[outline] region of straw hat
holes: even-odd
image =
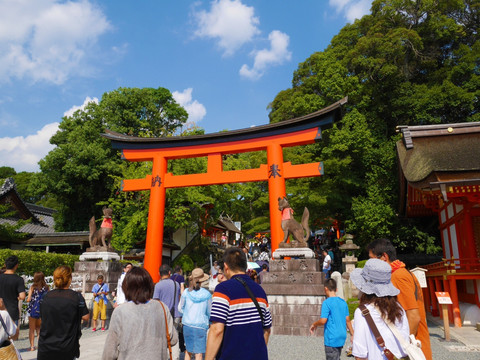
[[[199,282],[203,282],[209,279],[209,275],[204,273],[204,271],[200,268],[194,268],[192,272],[191,277]]]
[[[394,296],[398,295],[400,291],[391,283],[391,266],[386,262],[379,259],[369,259],[365,264],[364,269],[357,268],[351,273],[350,278],[355,286],[361,291],[366,294],[374,294],[379,297]]]

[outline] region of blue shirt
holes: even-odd
[[[161,280],[155,285],[153,299],[157,299],[163,302],[170,310],[174,309],[174,317],[176,318],[181,317],[181,314],[179,313],[178,306],[180,298],[180,285],[175,281],[169,278],[167,279]]]
[[[332,347],[343,347],[345,342],[347,333],[346,321],[346,317],[349,316],[348,304],[342,298],[336,297],[329,297],[322,304],[320,317],[327,320],[324,330],[324,345]]]
[[[272,321],[267,299],[266,295],[262,287],[256,283],[252,281],[248,275],[235,275],[229,280],[221,283],[216,286],[213,296],[210,321],[215,322],[220,322],[225,324],[223,342],[216,359],[223,360],[243,360],[247,359],[268,360],[268,353],[264,338],[263,329],[271,327]],[[259,303],[263,316],[264,322],[262,323],[259,313],[254,303],[248,294],[245,288],[235,277],[239,277],[243,278]]]
[[[107,283],[102,283],[100,286],[98,283],[94,285],[92,291],[93,293],[104,292],[104,291],[108,293],[109,291],[109,287]],[[106,304],[108,303],[108,299],[106,295],[102,294],[101,295],[97,295],[94,300],[95,302],[99,303],[99,300],[102,299],[104,300],[104,304]]]

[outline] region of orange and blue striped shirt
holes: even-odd
[[[266,295],[262,287],[250,279],[249,275],[234,275],[243,278],[259,303],[263,316],[263,324],[257,308],[243,285],[232,277],[230,280],[218,284],[213,295],[210,321],[215,322],[220,322],[225,324],[223,342],[216,359],[223,360],[243,360],[247,359],[264,360],[268,359],[268,354],[263,332],[263,329],[269,329],[272,325],[272,320]]]

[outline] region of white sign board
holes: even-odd
[[[452,301],[448,292],[435,292],[435,294],[437,298],[440,305],[445,304],[452,304]]]
[[[426,288],[428,287],[427,284],[426,276],[425,272],[429,270],[417,267],[411,270],[411,271],[416,277],[419,282],[419,283],[422,288]]]

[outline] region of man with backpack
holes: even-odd
[[[160,275],[160,280],[155,286],[154,290],[153,299],[159,300],[165,304],[170,310],[173,320],[179,322],[175,319],[181,318],[181,315],[178,310],[178,305],[180,297],[180,285],[175,281],[171,279],[171,267],[165,264],[160,267],[159,271]],[[173,360],[178,360],[180,356],[179,342],[172,347],[172,354]]]

